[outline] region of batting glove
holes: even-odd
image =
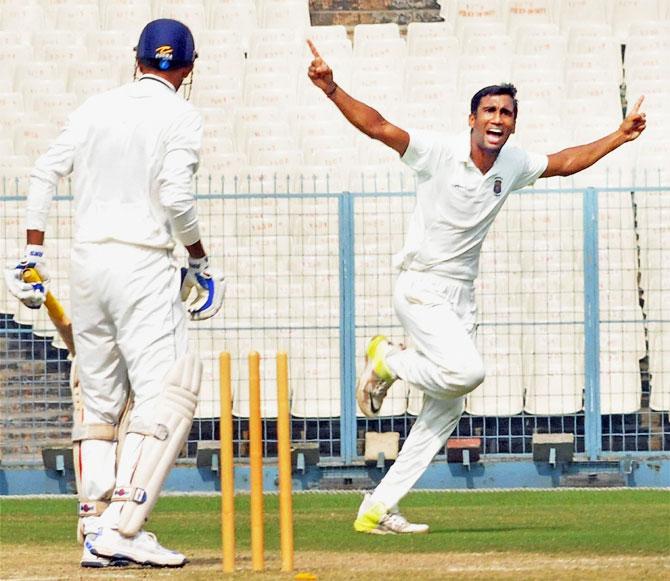
[[[41,245],[27,245],[24,257],[16,266],[5,268],[5,280],[8,290],[26,306],[32,309],[38,309],[44,302],[50,279],[48,272],[45,265],[44,252],[44,247]],[[23,281],[23,274],[27,268],[34,268],[40,277],[41,281],[32,283]]]
[[[222,273],[209,268],[209,262],[207,257],[197,259],[193,258],[188,259],[188,268],[181,268],[181,299],[186,305],[187,310],[192,320],[203,320],[214,316],[222,306],[225,292],[226,284]]]

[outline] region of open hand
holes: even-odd
[[[320,55],[311,40],[307,39],[307,43],[314,57],[308,69],[308,76],[315,85],[329,95],[335,90],[336,85],[333,76],[333,71]]]
[[[646,116],[644,112],[640,113],[640,108],[645,96],[641,96],[630,110],[618,129],[625,135],[627,141],[631,141],[637,138],[646,129]]]

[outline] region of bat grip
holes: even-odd
[[[48,311],[55,317],[60,320],[65,316],[65,313],[63,307],[50,291],[47,291],[45,298],[45,305]],[[37,271],[33,268],[26,268],[23,272],[22,277],[25,282],[34,283],[43,282]]]

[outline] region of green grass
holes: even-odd
[[[670,496],[669,492],[640,490],[570,491],[528,491],[465,493],[445,492],[413,492],[402,502],[403,513],[416,522],[428,522],[431,526],[431,534],[410,537],[363,535],[352,532],[352,522],[361,498],[360,494],[298,494],[294,497],[295,543],[297,551],[331,551],[338,552],[365,551],[398,553],[508,551],[552,554],[649,555],[667,554],[670,549]],[[76,522],[74,501],[66,499],[6,499],[0,499],[0,543],[5,551],[13,545],[72,545]],[[165,546],[178,546],[184,551],[191,549],[217,549],[220,545],[220,505],[218,497],[189,497],[161,497],[148,528],[156,532]],[[278,497],[268,495],[265,499],[266,545],[269,550],[278,550]],[[249,496],[237,496],[236,501],[237,540],[240,550],[249,547]]]

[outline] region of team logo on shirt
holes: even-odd
[[[493,189],[495,196],[500,196],[502,191],[502,182],[501,178],[496,178],[494,182],[494,185]]]
[[[168,60],[169,61],[173,59],[173,48],[169,45],[164,45],[157,47],[154,59]]]

